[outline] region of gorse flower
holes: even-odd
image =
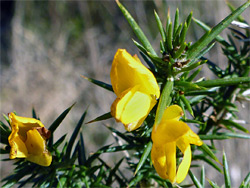
[[[151,137],[152,137],[153,143],[151,154],[151,158],[154,166],[158,174],[164,179],[169,179],[172,183],[176,182],[178,183],[182,182],[185,178],[187,174],[190,167],[192,154],[190,144],[194,144],[199,146],[202,145],[202,141],[200,140],[199,136],[192,131],[187,124],[178,120],[183,114],[182,108],[177,105],[172,105],[165,110],[161,121],[158,126],[154,125]],[[176,172],[176,145],[180,149],[183,154],[183,158]]]
[[[117,98],[113,103],[111,107],[111,114],[118,122],[122,122],[127,130],[132,131],[140,127],[140,126],[156,103],[156,99],[160,97],[160,92],[159,87],[155,78],[153,74],[149,69],[144,66],[136,55],[132,57],[126,50],[122,49],[118,49],[116,53],[113,61],[110,75],[111,79],[112,86]]]
[[[51,154],[49,152],[46,147],[46,139],[50,138],[50,133],[39,120],[33,118],[29,118],[17,116],[13,113],[9,113],[9,118],[12,130],[11,134],[8,138],[9,143],[11,147],[10,154],[10,159],[21,158],[26,158],[27,160],[40,165],[43,166],[48,166],[51,164],[52,158]]]

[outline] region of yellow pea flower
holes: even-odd
[[[50,131],[46,129],[42,123],[38,120],[33,118],[29,118],[23,117],[18,116],[13,113],[9,113],[9,118],[12,130],[11,134],[8,138],[9,143],[11,147],[10,154],[10,159],[21,158],[26,158],[27,160],[40,165],[43,166],[47,166],[51,165],[52,157],[49,151],[47,150],[46,145],[46,141],[50,136]]]
[[[110,74],[112,86],[117,98],[113,103],[111,107],[111,114],[118,122],[122,122],[127,130],[132,131],[140,127],[140,126],[156,103],[156,99],[160,97],[160,90],[156,80],[153,74],[149,69],[144,66],[136,55],[132,57],[126,50],[122,49],[118,49],[114,57]]]
[[[151,156],[152,162],[158,174],[164,179],[169,179],[173,183],[175,182],[180,183],[184,180],[187,174],[191,164],[191,158],[192,154],[190,144],[194,144],[198,146],[202,145],[202,141],[200,140],[199,136],[192,131],[187,124],[178,120],[183,114],[182,108],[177,105],[172,105],[165,110],[161,121],[158,126],[154,125],[151,137],[153,141],[153,144],[151,152]],[[183,158],[176,172],[176,145],[180,149],[183,154]]]

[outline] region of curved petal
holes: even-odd
[[[163,121],[166,120],[172,119],[179,120],[182,115],[183,117],[183,111],[181,107],[177,105],[173,105],[168,107],[167,107],[164,112],[162,119]]]
[[[34,130],[29,130],[27,133],[27,141],[26,139],[25,144],[27,148],[29,154],[39,155],[40,154],[44,152],[46,148],[46,143],[45,141],[36,129],[32,129]]]
[[[19,130],[18,133],[20,135],[25,139],[26,139],[26,132],[34,127],[43,127],[45,126],[41,123],[42,122],[34,118],[29,118],[18,116],[11,112],[10,114],[9,112],[9,117],[12,128],[13,130],[13,125],[18,125]]]
[[[201,145],[202,145],[202,142],[197,134],[195,134],[190,128],[189,130],[186,134],[179,138],[177,142],[176,141],[177,146],[181,151],[184,154],[183,159],[180,165],[179,166],[177,173],[177,180],[176,178],[177,183],[178,183],[182,182],[185,178],[187,174],[191,164],[191,158],[192,156],[190,144]]]
[[[131,131],[137,129],[143,122],[155,104],[156,100],[147,94],[138,91],[139,86],[127,90],[120,95],[113,103],[111,107],[111,113],[114,118],[118,121],[123,123],[128,131]]]
[[[40,134],[36,129],[32,129],[34,130],[29,130],[27,133],[27,139],[25,143],[28,150],[29,155],[27,156],[27,160],[40,165],[43,166],[48,166],[51,164],[52,158],[51,154],[50,154],[46,148],[46,142]]]
[[[52,157],[50,153],[47,150],[42,153],[38,155],[32,155],[32,154],[27,157],[26,159],[31,162],[35,163],[42,166],[50,166],[50,165],[52,161]]]
[[[171,119],[169,120],[161,121],[156,130],[154,128],[151,135],[154,143],[161,144],[165,144],[165,143],[177,141],[179,138],[188,132],[190,128],[189,128],[187,124],[181,121]]]
[[[192,152],[191,154],[191,149],[190,145],[188,145],[185,147],[179,147],[179,146],[177,141],[177,146],[178,146],[182,152],[184,154],[183,159],[178,168],[176,177],[176,181],[177,183],[181,183],[184,180],[188,173],[189,167],[190,169],[191,162]]]
[[[183,139],[184,139],[186,143],[193,144],[198,145],[196,146],[201,146],[203,143],[199,136],[190,129],[184,136],[183,134]]]
[[[176,146],[175,142],[171,142],[163,145],[160,145],[153,143],[151,154],[152,163],[153,163],[155,169],[161,178],[165,179],[169,179],[171,182],[175,182],[176,170]]]
[[[137,85],[141,85],[141,91],[150,95],[155,95],[157,99],[158,97],[159,99],[160,92],[159,87],[155,78],[152,72],[143,65],[140,61],[138,57],[132,57],[126,50],[122,49],[118,49],[116,53],[113,61],[111,70],[110,74],[112,86],[117,96],[118,96],[127,89],[132,88]]]
[[[18,133],[18,129],[17,125],[13,125],[12,127],[12,131],[9,137],[8,138],[9,143],[11,148],[10,153],[10,159],[19,158],[24,158],[28,156],[28,152],[26,147],[22,139],[18,136],[17,131]]]

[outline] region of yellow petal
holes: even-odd
[[[126,50],[122,49],[118,49],[116,53],[113,61],[110,75],[111,79],[112,86],[117,96],[118,96],[127,89],[135,87],[136,85],[140,85],[143,93],[146,93],[150,95],[155,95],[157,99],[158,97],[159,99],[160,92],[159,87],[155,78],[151,71],[144,66],[137,57],[132,57]]]
[[[154,143],[153,144],[151,152],[151,158],[155,169],[161,178],[165,179],[169,179],[171,182],[175,182],[176,170],[176,146],[175,142],[171,142],[163,145],[158,145]]]
[[[187,145],[192,144],[194,144],[198,146],[201,146],[203,143],[197,134],[195,133],[190,129],[178,140],[178,142],[179,146],[183,148],[187,147]]]
[[[17,125],[19,129],[18,134],[22,136],[25,140],[26,138],[26,132],[31,129],[33,128],[31,127],[44,127],[44,125],[38,120],[33,118],[29,118],[18,116],[13,113],[9,113],[9,117],[12,128],[13,130],[13,125]]]
[[[186,141],[187,142],[191,143],[189,144],[194,144],[198,146],[201,146],[203,143],[199,136],[190,129],[183,137]]]
[[[161,144],[165,144],[165,143],[177,141],[179,138],[188,132],[190,128],[189,128],[187,124],[181,121],[173,120],[175,119],[171,119],[169,120],[161,121],[156,130],[154,128],[151,135],[154,143]]]
[[[18,136],[17,131],[18,133],[18,127],[16,126],[14,126],[14,129],[12,126],[12,132],[8,138],[9,143],[11,148],[10,153],[10,159],[19,158],[24,158],[28,156],[28,152],[26,147],[22,139]]]
[[[155,104],[156,100],[147,94],[146,94],[139,91],[138,92],[139,86],[127,90],[120,94],[120,95],[114,102],[111,107],[111,113],[114,118],[118,121],[123,123],[128,131],[131,131],[137,129],[143,122]]]
[[[183,154],[184,154],[183,159],[178,168],[176,177],[176,181],[177,183],[181,183],[184,180],[188,173],[188,171],[190,167],[191,163],[191,159],[192,155],[191,153],[191,149],[190,145],[186,145],[188,146],[184,148],[180,147],[179,146],[177,141],[177,145],[181,150]]]
[[[34,130],[29,130],[27,133],[27,139],[25,143],[28,150],[29,155],[27,156],[27,160],[40,165],[43,166],[48,166],[51,164],[52,158],[51,154],[50,154],[46,148],[46,142],[40,134],[36,129],[32,129]]]
[[[32,129],[34,130],[29,130],[27,133],[27,141],[26,139],[25,144],[27,148],[29,154],[39,155],[40,154],[44,152],[46,148],[46,143],[45,141],[36,129]]]
[[[182,115],[183,117],[183,111],[181,107],[177,105],[174,105],[167,107],[165,111],[164,112],[162,119],[162,120],[166,120],[171,119],[179,120]]]
[[[47,150],[42,153],[38,155],[32,155],[32,154],[27,157],[26,159],[31,162],[35,163],[42,166],[48,166],[50,165],[52,161],[52,157],[50,153]]]
[[[190,144],[202,145],[202,142],[197,134],[195,134],[190,128],[189,130],[186,134],[179,138],[177,142],[176,141],[177,146],[181,151],[184,154],[183,159],[180,165],[179,166],[177,173],[177,180],[176,178],[177,183],[181,183],[185,178],[187,174],[191,164],[191,158],[192,156]]]

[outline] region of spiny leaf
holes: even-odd
[[[85,118],[87,111],[85,111],[79,121],[73,132],[68,144],[66,151],[66,159],[69,159],[70,157],[71,151],[74,143],[76,139],[77,135],[79,132]]]
[[[223,168],[224,174],[225,186],[226,188],[230,188],[231,187],[231,183],[229,171],[227,160],[225,152],[223,150]]]
[[[235,11],[236,8],[228,1],[226,1],[227,4],[231,11],[231,12]],[[245,22],[245,20],[243,16],[240,15],[236,18],[241,22]]]
[[[212,94],[216,94],[216,92],[215,88],[210,88],[212,89],[204,90],[192,91],[188,91],[184,93],[186,94],[184,95],[189,96],[204,95],[206,95],[212,96]],[[217,87],[216,89],[218,89]]]
[[[236,85],[245,83],[246,84],[250,84],[250,77],[238,77],[236,78],[232,78],[220,79],[210,80],[198,82],[196,82],[196,85],[204,87],[208,87],[225,86]]]
[[[204,88],[199,86],[198,84],[190,82],[180,81],[175,81],[174,84],[175,86],[179,86],[182,87],[187,90],[201,90],[206,88]]]
[[[36,112],[33,106],[32,109],[32,117],[36,119],[38,119],[37,114],[36,116]]]
[[[221,120],[220,123],[228,126],[235,127],[237,129],[247,133],[249,132],[246,128],[235,122],[231,120]]]
[[[82,75],[80,76],[87,80],[95,84],[96,85],[97,85],[101,87],[110,91],[114,92],[112,86],[112,85],[105,83],[101,81],[95,80],[96,79],[89,78],[85,76]]]
[[[148,53],[146,49],[140,44],[136,41],[132,39],[132,40],[137,47],[138,47],[141,52],[140,53],[145,61],[148,65],[152,71],[157,72],[157,70],[153,63],[152,63],[148,57],[149,56],[145,56],[149,54]]]
[[[250,5],[250,1],[249,0],[233,12],[218,24],[206,34],[202,37],[189,48],[187,52],[187,59],[192,59],[197,56],[204,47],[209,43],[219,34],[236,18]]]
[[[55,148],[55,149],[59,146],[60,146],[62,142],[63,142],[66,137],[67,134],[64,134],[61,138],[57,140],[55,144],[53,144],[53,148]]]
[[[10,127],[10,122],[9,117],[4,114],[3,115],[3,116],[6,121],[9,125]],[[16,114],[15,111],[14,114]]]
[[[175,38],[176,34],[179,24],[179,9],[177,8],[176,10],[174,23],[173,36],[173,40]]]
[[[150,59],[142,52],[140,52],[140,54],[150,68],[151,71],[153,72],[157,72],[157,69],[156,68]]]
[[[53,135],[54,132],[61,123],[72,108],[75,104],[75,102],[73,105],[68,108],[61,114],[60,115],[50,126],[49,129],[51,133],[51,136],[48,141],[48,146],[51,147],[53,143],[53,137],[54,133]]]
[[[202,160],[209,164],[210,165],[219,172],[222,173],[224,172],[219,168],[220,167],[213,162],[213,161],[206,157],[206,155],[202,155],[204,154],[200,155],[195,155],[193,156],[193,160],[198,160],[196,159]]]
[[[243,134],[235,133],[227,132],[225,133],[217,133],[218,135],[222,135],[227,136],[231,138],[239,138],[246,139],[250,139],[250,135],[248,134]]]
[[[162,53],[166,51],[163,41],[161,39],[160,44],[160,45],[161,53]]]
[[[242,182],[240,186],[240,188],[246,188],[246,186],[249,186],[247,188],[249,188],[250,180],[250,171]]]
[[[188,173],[194,184],[197,188],[203,188],[203,187],[199,181],[193,173],[189,170]]]
[[[201,21],[197,19],[193,18],[194,22],[198,25],[199,25],[203,30],[208,31],[212,29],[207,25]],[[215,38],[217,41],[221,43],[226,45],[227,47],[229,45],[224,38],[219,35],[218,34]]]
[[[210,180],[208,180],[209,184],[213,187],[211,188],[220,188],[217,184]]]
[[[189,65],[185,66],[179,70],[177,70],[173,73],[176,75],[182,72],[190,71],[198,67],[199,66],[200,66],[207,62],[205,59],[204,61],[200,61],[195,63],[193,63]]]
[[[10,133],[11,132],[10,127],[6,125],[1,121],[0,120],[0,125],[1,129],[5,132],[9,132]]]
[[[65,110],[54,122],[50,125],[49,129],[51,132],[52,133],[53,133],[63,120],[71,109],[75,104],[74,102],[74,104]]]
[[[193,117],[194,115],[194,114],[191,106],[189,102],[184,95],[180,95],[180,98],[183,102],[186,108]]]
[[[180,33],[182,29],[182,22],[178,27],[176,33],[175,32],[175,37],[173,39],[174,43],[172,44],[176,47],[177,46],[179,46]]]
[[[167,34],[167,42],[166,40],[168,52],[172,52],[173,47],[172,42],[172,23],[171,21],[168,27]]]
[[[130,182],[128,186],[129,187],[131,187],[135,185],[141,181],[143,179],[144,175],[142,174],[137,174]]]
[[[202,146],[198,146],[198,148],[199,148],[203,151],[209,156],[217,162],[221,164],[220,162],[216,156],[213,152],[212,150],[211,152],[211,150],[204,142]]]
[[[173,57],[174,58],[176,59],[180,57],[184,51],[187,45],[187,44],[188,43],[184,42],[177,51],[174,52]]]
[[[171,23],[170,10],[168,7],[167,18],[166,27],[166,31],[168,31],[169,25]]]
[[[192,18],[193,12],[191,11],[186,20],[187,26],[188,29],[192,20]]]
[[[98,117],[93,120],[90,121],[85,124],[87,124],[100,121],[105,120],[112,118],[111,112],[107,112],[109,113],[106,113]]]
[[[146,50],[150,52],[151,54],[156,55],[156,53],[150,43],[145,35],[134,19],[131,15],[126,9],[119,1],[120,0],[116,0],[116,2],[117,4],[124,16],[127,20],[134,32]]]
[[[151,141],[149,142],[148,143],[145,148],[143,153],[137,166],[134,174],[135,176],[137,173],[143,165],[144,163],[147,159],[149,154],[150,154],[152,147],[152,143]]]
[[[121,164],[124,158],[123,158],[119,161],[118,161],[114,168],[111,170],[106,182],[106,185],[110,186],[112,183],[112,177],[115,176],[116,171],[117,171]]]
[[[80,143],[78,153],[78,160],[80,165],[83,165],[86,161],[85,146],[83,136],[81,132],[80,134]]]
[[[190,82],[198,75],[201,70],[201,68],[198,69],[189,76],[186,80],[186,81]]]
[[[162,23],[156,11],[154,11],[155,17],[157,24],[159,30],[162,37],[163,42],[165,43],[166,39],[166,34],[162,25]]]
[[[155,123],[156,127],[154,128],[157,129],[157,127],[161,121],[161,119],[163,115],[165,109],[171,102],[171,98],[170,96],[172,92],[173,88],[173,78],[171,77],[172,78],[168,78],[166,84],[165,84],[162,92],[160,98],[157,110],[156,112]]]
[[[197,61],[201,59],[203,59],[203,57],[206,53],[212,49],[215,44],[216,43],[212,43],[210,44],[205,48],[198,53],[196,57],[191,60],[188,64],[188,66],[192,66],[192,64],[193,64]]]
[[[206,123],[196,120],[186,119],[182,121],[189,123],[193,123],[201,125],[204,125]]]
[[[205,140],[220,140],[229,139],[230,137],[226,135],[211,134],[207,135],[199,135],[200,139]]]
[[[202,187],[205,187],[205,169],[204,165],[202,165],[201,172],[200,180]]]
[[[180,42],[179,43],[181,47],[184,43],[185,41],[185,40],[188,27],[186,22],[185,22],[180,35]]]

